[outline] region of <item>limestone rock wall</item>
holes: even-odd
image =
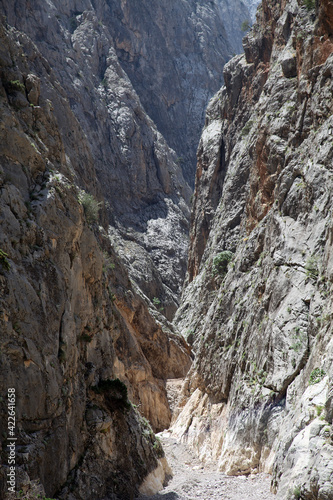
[[[234,54],[241,50],[241,39],[244,34],[241,30],[242,22],[250,17],[249,12],[242,1],[220,0],[213,2],[186,0],[181,2],[174,0],[168,2],[148,1],[121,1],[117,0],[106,10],[104,16],[107,21],[114,39],[116,51],[121,64],[139,95],[144,107],[170,145],[177,153],[179,163],[188,182],[193,185],[195,166],[195,155],[204,121],[204,112],[208,101],[222,83],[222,67]]]
[[[258,10],[258,21],[244,40],[245,54],[232,59],[224,68],[225,85],[210,103],[199,148],[187,284],[175,322],[196,349],[196,357],[183,389],[183,400],[173,431],[191,444],[203,458],[216,460],[221,470],[231,474],[241,474],[264,470],[273,473],[272,486],[279,498],[327,499],[333,496],[332,385],[332,169],[332,2],[321,1],[307,9],[302,1],[264,0]],[[229,256],[230,263],[224,267],[221,263],[225,255]]]
[[[92,174],[88,180],[86,165],[93,162],[102,193],[109,203],[108,218],[113,230],[112,236],[133,280],[150,300],[158,299],[167,318],[171,319],[176,310],[186,269],[190,189],[181,173],[183,169],[188,182],[193,183],[195,155],[204,118],[204,110],[209,98],[222,84],[222,66],[240,47],[242,21],[250,16],[242,2],[195,2],[190,0],[153,5],[149,2],[109,2],[85,0],[62,2],[55,0],[48,2],[38,1],[32,6],[25,0],[1,3],[1,11],[6,17],[7,22],[28,37],[47,61],[71,108],[73,119],[70,125],[60,103],[53,107],[60,128],[67,156],[92,188],[96,180]],[[34,49],[31,45],[26,57],[33,58]],[[229,27],[228,36],[222,26],[226,19]],[[82,133],[78,134],[76,123],[80,125]]]
[[[18,0],[10,4],[6,3],[1,7],[8,23],[21,32],[22,40],[28,40],[26,54],[28,62],[33,59],[36,46],[47,63],[51,77],[71,109],[71,117],[69,122],[57,89],[45,84],[45,91],[52,102],[67,156],[92,193],[95,184],[99,183],[101,192],[108,202],[107,218],[112,227],[114,243],[130,271],[130,276],[149,299],[158,298],[166,316],[170,319],[175,312],[186,266],[190,189],[184,180],[175,152],[169,147],[152,121],[145,112],[131,83],[118,62],[111,33],[107,23],[107,16],[104,12],[105,2],[97,2],[95,7],[89,0],[81,2],[37,2],[33,8],[25,0]],[[88,165],[93,166],[94,170],[90,175]],[[35,73],[40,76],[39,67]]]
[[[133,498],[151,472],[163,482],[167,468],[163,461],[163,451],[142,414],[149,420],[156,431],[167,427],[171,418],[165,388],[165,378],[184,376],[191,362],[189,348],[153,307],[150,314],[142,293],[131,280],[115,249],[109,233],[109,210],[97,177],[93,150],[71,107],[67,94],[49,63],[27,35],[4,22],[0,28],[0,114],[0,330],[1,334],[0,373],[1,401],[0,408],[1,452],[0,497],[7,498],[7,388],[16,388],[17,488],[27,494],[70,499]],[[133,405],[127,401],[125,388]]]

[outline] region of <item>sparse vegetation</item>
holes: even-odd
[[[23,83],[22,83],[18,80],[12,80],[8,82],[8,86],[10,90],[14,91],[18,91],[24,93],[25,93],[25,87]]]
[[[88,224],[93,224],[91,223],[97,222],[98,218],[99,210],[102,202],[98,202],[94,197],[94,196],[88,193],[83,190],[82,189],[79,193],[78,198],[79,203],[83,206],[84,211]]]
[[[115,264],[113,263],[111,258],[107,252],[103,252],[104,259],[103,270],[105,273],[107,270],[111,270],[115,269]]]
[[[213,263],[212,270],[214,276],[218,275],[223,276],[227,273],[228,267],[229,262],[231,262],[234,256],[233,252],[229,251],[222,251],[213,259]]]
[[[154,297],[152,301],[155,307],[161,312],[163,311],[164,307],[162,305],[161,301],[158,297]]]
[[[10,269],[10,264],[8,260],[8,254],[1,249],[0,250],[0,263],[2,267],[3,270],[9,271]]]
[[[305,6],[309,11],[315,9],[315,0],[303,0]]]
[[[98,385],[92,386],[92,390],[97,394],[101,394],[105,395],[108,400],[109,406],[111,405],[113,409],[130,409],[131,405],[128,399],[128,393],[126,385],[121,381],[117,378],[110,380],[111,379],[103,380],[99,381]]]
[[[81,334],[80,339],[81,340],[85,342],[90,343],[92,340],[92,336],[91,336],[85,332]]]
[[[78,24],[77,20],[75,16],[71,17],[69,21],[70,25],[70,28],[73,33],[76,29],[78,25]]]
[[[243,32],[247,32],[250,28],[251,26],[249,20],[244,20],[242,23],[241,27],[241,31]]]
[[[315,256],[313,255],[308,258],[305,266],[307,278],[308,277],[315,279],[317,278],[319,273],[318,266],[318,258]]]
[[[248,121],[243,128],[241,132],[242,137],[246,137],[248,135],[253,124],[253,122],[252,120],[248,120]]]
[[[311,372],[309,380],[309,385],[313,385],[318,383],[323,379],[326,374],[326,373],[323,369],[317,368],[316,368]]]
[[[293,491],[294,498],[298,500],[301,498],[301,490],[299,486],[296,486]]]
[[[146,440],[151,442],[153,446],[153,448],[159,458],[162,458],[164,455],[164,451],[160,440],[154,433],[148,420],[144,417],[140,415],[139,414],[140,421],[142,428],[143,428],[142,433],[143,436]]]

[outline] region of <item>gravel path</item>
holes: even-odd
[[[232,477],[216,471],[213,466],[201,463],[186,446],[172,437],[168,431],[159,434],[168,462],[172,469],[174,474],[173,478],[169,483],[160,493],[150,497],[144,496],[139,496],[140,500],[146,499],[153,500],[269,500],[274,500],[275,496],[270,491],[270,476],[266,474],[259,474],[251,476],[242,476]]]

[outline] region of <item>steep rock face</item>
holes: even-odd
[[[260,1],[256,0],[244,0],[244,2],[248,9],[250,13],[251,19],[253,22],[255,21],[257,8],[260,3]]]
[[[233,55],[243,53],[242,39],[249,28],[253,23],[255,19],[255,14],[260,0],[245,0],[230,2],[227,0],[217,0],[217,6],[220,12],[220,15],[226,30],[227,36],[231,42],[233,53]]]
[[[16,388],[17,488],[25,492],[67,499],[133,498],[152,472],[157,471],[162,483],[167,469],[160,446],[149,426],[127,400],[126,392],[156,429],[166,428],[171,418],[164,385],[164,378],[184,376],[190,364],[189,349],[183,340],[167,327],[157,312],[150,312],[113,248],[108,233],[107,211],[97,179],[93,157],[84,132],[71,109],[64,90],[45,58],[27,36],[11,27],[1,25],[0,64],[1,159],[0,164],[0,322],[1,340],[0,369],[1,402],[0,425],[2,430],[0,496],[5,499],[7,490],[7,389]]]
[[[218,0],[213,2],[186,0],[180,1],[157,2],[133,0],[123,1],[118,0],[106,7],[103,17],[107,22],[115,42],[115,47],[121,64],[139,95],[144,107],[170,145],[177,153],[187,181],[192,185],[195,168],[195,154],[204,120],[204,111],[208,101],[222,83],[222,67],[231,56],[241,50],[241,40],[244,33],[240,30],[243,22],[251,17],[247,9],[242,1]]]
[[[130,271],[130,276],[150,299],[156,297],[162,302],[166,316],[171,318],[176,308],[186,266],[190,190],[183,178],[176,155],[169,147],[151,120],[146,114],[131,83],[119,64],[113,44],[113,39],[107,24],[107,14],[103,18],[105,2],[96,2],[95,8],[89,0],[84,0],[80,5],[38,2],[32,7],[23,0],[18,0],[8,5],[3,5],[2,10],[9,24],[22,32],[22,39],[29,38],[32,43],[28,44],[27,59],[33,58],[34,44],[48,62],[53,78],[61,85],[63,96],[67,98],[72,112],[70,124],[57,96],[54,97],[54,111],[62,136],[66,153],[73,165],[86,181],[91,192],[96,181],[92,174],[89,179],[86,166],[93,163],[104,197],[109,201],[108,219],[113,228],[113,236]],[[82,131],[78,136],[77,123]]]
[[[332,497],[333,450],[332,441],[332,235],[332,72],[333,68],[332,45],[331,2],[319,2],[316,9],[307,10],[301,1],[265,0],[259,8],[258,22],[244,40],[245,55],[234,58],[224,68],[225,85],[210,103],[199,149],[187,284],[175,322],[197,349],[196,358],[184,386],[182,408],[174,425],[174,432],[190,443],[202,457],[215,459],[221,469],[230,474],[242,474],[265,469],[273,474],[273,488],[280,498],[326,499]]]

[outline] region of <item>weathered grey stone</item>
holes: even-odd
[[[7,429],[7,388],[16,389],[17,486],[27,494],[69,499],[132,498],[154,470],[156,478],[162,478],[161,460],[163,453],[155,439],[153,431],[125,398],[116,397],[108,385],[118,378],[129,398],[151,422],[155,431],[168,427],[171,416],[164,383],[164,378],[184,376],[191,363],[190,349],[164,317],[154,319],[147,306],[150,302],[130,281],[128,274],[111,244],[108,234],[109,223],[87,138],[70,108],[65,92],[36,46],[26,36],[12,28],[0,25],[0,53],[11,54],[10,60],[1,55],[1,74],[4,81],[14,82],[7,86],[1,99],[0,154],[0,330],[1,334],[0,373],[1,400],[0,405],[0,428]],[[134,98],[148,135],[155,137],[161,169],[167,171],[160,184],[154,172],[149,174],[158,192],[162,189],[170,210],[177,223],[179,214],[186,211],[186,202],[179,205],[166,197],[175,195],[173,186],[188,190],[171,159],[173,155]],[[40,79],[39,106],[18,107],[11,98],[12,87],[24,81],[24,75],[33,75]],[[6,468],[1,466],[0,497],[7,498]],[[7,434],[1,435],[2,464],[6,464]],[[186,215],[179,241],[185,240]]]
[[[292,78],[297,76],[297,75],[296,52],[294,51],[287,50],[285,53],[283,58],[281,62],[282,69],[284,76],[288,78]]]
[[[295,498],[295,494],[307,499],[329,498],[333,495],[331,475],[333,454],[331,441],[332,405],[332,325],[330,297],[332,270],[331,206],[332,200],[331,152],[332,102],[327,93],[332,91],[332,56],[326,44],[322,15],[328,7],[319,1],[318,21],[314,24],[314,14],[294,1],[280,2],[264,0],[257,16],[258,22],[245,39],[245,56],[238,56],[225,67],[225,85],[210,103],[198,153],[198,163],[192,219],[188,277],[175,322],[186,336],[190,335],[196,352],[195,360],[184,384],[180,408],[174,413],[173,432],[191,445],[203,459],[216,461],[220,469],[230,474],[246,474],[263,470],[273,473],[273,489],[281,499]],[[235,254],[225,274],[216,271],[215,259],[226,250]],[[282,68],[285,63],[287,68],[284,76]]]

